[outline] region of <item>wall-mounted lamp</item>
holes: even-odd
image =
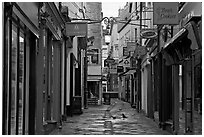
[[[75,68],[78,68],[78,61],[75,61],[74,64]]]

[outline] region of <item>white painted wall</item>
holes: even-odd
[[[142,109],[145,113],[146,115],[147,113],[147,70],[145,66],[144,69],[142,71],[142,76],[141,74],[142,80],[142,84],[141,82],[142,86],[141,84],[142,89],[141,93],[142,99]]]
[[[70,55],[69,53],[66,59],[67,63],[67,88],[66,91],[67,89],[66,96],[66,105],[70,105]]]
[[[147,90],[148,82],[147,84],[148,80],[148,70],[146,66],[150,64],[150,62],[145,58],[149,58],[149,56],[145,56],[142,61],[142,72],[141,70],[142,74],[141,72],[142,76],[141,74],[142,79],[141,88],[142,92],[141,90],[142,95],[141,93],[142,99],[142,109],[145,113],[146,115],[147,113]]]
[[[62,58],[61,62],[62,60],[61,67],[61,76],[62,74],[61,81],[61,114],[65,114],[63,113],[64,111],[64,79],[65,81],[64,77],[65,71],[64,72],[65,63],[64,65],[65,59],[65,51],[64,53],[65,49],[64,43],[65,44],[64,42],[62,45],[61,52],[62,56],[61,54]]]

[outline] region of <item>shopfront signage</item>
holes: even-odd
[[[129,55],[129,51],[128,51],[127,47],[123,47],[123,56],[128,56]]]
[[[157,32],[155,30],[151,30],[150,29],[146,30],[142,30],[140,34],[141,37],[147,39],[149,39],[157,37]]]
[[[122,73],[124,70],[123,66],[117,66],[117,73]]]
[[[70,22],[66,23],[66,35],[69,36],[86,36],[87,34],[87,23],[85,22]]]
[[[135,50],[135,51],[134,55],[137,56],[145,55],[147,53],[146,48],[147,47],[141,46],[137,46]]]
[[[153,24],[156,25],[162,24],[171,25],[175,25],[179,23],[178,14],[178,2],[154,2],[153,5]]]
[[[122,63],[123,67],[130,67],[130,58],[126,58],[128,59],[123,59],[123,62]]]

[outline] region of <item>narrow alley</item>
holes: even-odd
[[[67,117],[67,121],[63,123],[62,128],[63,129],[57,129],[52,132],[51,135],[105,135],[169,135],[170,133],[164,130],[160,129],[156,123],[151,119],[148,118],[141,113],[138,113],[135,109],[131,107],[129,103],[116,99],[112,99],[111,104],[112,105],[91,106],[87,109],[84,110],[83,114],[79,115],[76,115],[72,117]],[[124,118],[122,114],[124,114]]]
[[[9,135],[202,135],[202,6],[203,2],[130,2],[126,1],[106,2],[101,1],[91,2],[72,2],[59,1],[55,2],[1,2],[2,12],[2,92],[2,135]]]

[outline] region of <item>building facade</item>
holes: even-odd
[[[201,70],[199,66],[201,59],[199,56],[202,49],[200,35],[201,28],[200,23],[202,22],[201,17],[201,3],[194,2],[192,3],[185,2],[187,3],[177,3],[178,11],[178,24],[173,26],[165,25],[157,26],[158,37],[156,41],[149,42],[150,46],[149,54],[151,55],[150,64],[151,70],[152,70],[150,79],[154,85],[150,86],[153,87],[150,91],[150,95],[154,95],[153,106],[153,110],[151,104],[147,102],[147,114],[152,117],[152,111],[154,114],[154,118],[158,120],[160,127],[168,130],[174,134],[180,134],[182,131],[186,134],[194,134],[197,125],[194,125],[194,121],[195,119],[194,114],[197,113],[199,106],[203,104],[198,103],[201,98],[199,93],[201,87],[200,85],[198,73],[201,74]],[[180,119],[185,119],[184,126],[180,121]],[[194,72],[196,68],[197,72]],[[180,128],[183,126],[186,128]],[[196,97],[194,96],[196,93]]]
[[[69,23],[76,25],[81,20],[88,18],[88,17],[85,13],[85,3],[81,2],[77,3],[47,2],[33,2],[29,3],[25,2],[5,2],[3,5],[3,26],[4,30],[3,41],[4,48],[3,53],[3,70],[4,74],[3,79],[3,111],[2,115],[3,121],[3,134],[47,134],[57,127],[61,126],[63,121],[66,121],[66,117],[75,114],[83,113],[82,110],[85,106],[86,100],[85,94],[86,88],[85,72],[87,71],[86,62],[86,57],[85,53],[87,45],[87,34],[81,35],[73,35],[73,32],[68,24]],[[78,29],[78,25],[74,27]]]
[[[195,114],[200,113],[201,115],[202,110],[200,106],[202,106],[201,99],[202,101],[201,92],[201,75],[202,71],[201,67],[201,53],[202,49],[201,38],[202,34],[201,31],[202,27],[201,12],[201,3],[197,2],[185,2],[177,3],[178,11],[178,24],[171,25],[165,24],[158,25],[154,24],[154,3],[150,2],[145,2],[135,3],[127,2],[124,8],[119,10],[118,28],[119,40],[119,59],[118,66],[125,66],[124,61],[130,61],[130,65],[125,67],[125,71],[119,74],[119,88],[120,98],[128,102],[140,112],[143,112],[146,116],[155,120],[162,129],[166,129],[174,134],[180,134],[184,131],[185,134],[195,134],[195,129],[199,126],[194,124]],[[149,35],[144,36],[145,32],[150,32],[152,37],[147,36]],[[131,54],[131,45],[136,46],[136,47]],[[185,119],[184,124],[178,119]],[[121,24],[121,20],[125,20],[125,22]]]
[[[62,53],[64,50],[66,43],[63,37],[65,34],[61,31],[64,27],[65,22],[56,4],[54,3],[36,3],[16,2],[12,3],[6,2],[3,5],[3,16],[4,20],[3,24],[4,32],[3,42],[4,48],[4,54],[3,69],[4,73],[3,80],[3,113],[2,117],[3,121],[3,134],[45,134],[61,124],[61,93],[64,92],[62,89],[65,78],[62,74],[61,70],[66,71],[62,66],[64,57]]]
[[[88,94],[88,98],[95,98],[97,102],[97,104],[101,105],[102,101],[102,51],[101,53],[102,45],[102,36],[103,32],[102,31],[102,27],[101,22],[98,23],[88,24],[88,37],[94,37],[93,43],[88,47],[88,51],[92,51],[91,52],[88,56],[88,75],[87,79],[88,83],[87,88]],[[87,2],[85,6],[86,6],[86,14],[90,19],[99,21],[102,20],[102,3],[98,2]]]

